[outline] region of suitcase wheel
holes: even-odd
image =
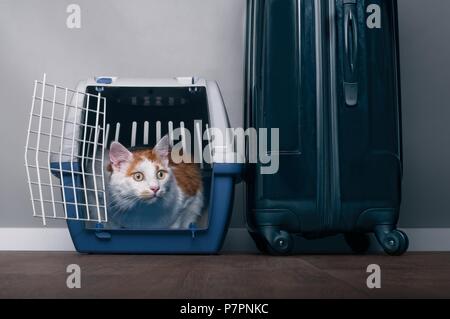
[[[291,254],[293,249],[293,236],[287,232],[283,231],[279,231],[277,235],[273,238],[271,242],[269,242],[267,247],[270,254],[276,256],[287,256]]]
[[[364,233],[346,233],[345,235],[345,239],[347,243],[351,249],[355,254],[361,255],[366,254],[368,250],[370,245],[370,240],[368,235]]]
[[[386,253],[392,256],[400,256],[404,254],[408,250],[409,244],[409,240],[407,234],[402,231],[396,229],[381,236],[377,233],[377,238]]]
[[[262,253],[266,254],[270,254],[276,256],[287,256],[291,254],[293,250],[294,244],[294,240],[292,235],[285,231],[275,230],[277,229],[272,228],[265,229],[263,234],[256,232],[250,232],[251,237],[253,238],[257,247]]]

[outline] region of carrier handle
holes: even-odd
[[[357,7],[356,0],[343,0],[345,17],[344,20],[344,47],[345,51],[344,68],[344,93],[347,106],[356,106],[358,102],[358,36]]]

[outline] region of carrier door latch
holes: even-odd
[[[189,227],[189,229],[191,232],[192,239],[195,239],[196,236],[197,226],[195,223],[191,223]]]
[[[104,84],[108,85],[113,83],[116,79],[117,81],[117,77],[101,76],[99,77],[95,77],[95,82],[98,84]]]
[[[113,82],[117,80],[117,77],[99,76],[101,77],[95,77],[95,81],[97,84],[104,85],[109,85],[113,83]],[[97,86],[96,89],[96,91],[100,93],[104,91],[104,87],[102,86]]]

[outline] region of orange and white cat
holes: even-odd
[[[147,228],[168,229],[188,229],[191,224],[197,223],[201,216],[203,205],[203,191],[201,174],[200,170],[196,164],[188,163],[176,164],[171,160],[169,138],[165,135],[153,149],[144,149],[131,151],[118,142],[113,142],[110,147],[109,154],[110,163],[107,169],[110,174],[108,184],[108,189],[110,208],[122,221],[118,224],[126,224],[125,220],[140,218],[139,223]]]

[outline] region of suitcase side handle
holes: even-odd
[[[344,0],[343,2],[345,15],[344,22],[344,48],[345,52],[344,71],[344,93],[347,106],[355,107],[358,103],[358,83],[357,79],[358,75],[358,67],[357,63],[358,57],[358,34],[357,9],[356,0]]]

